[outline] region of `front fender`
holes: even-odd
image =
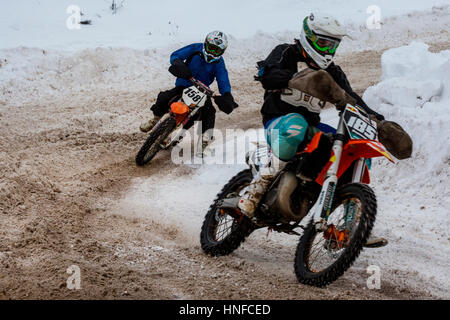
[[[393,163],[395,163],[384,146],[379,141],[362,139],[360,140],[354,139],[356,140],[350,140],[344,147],[342,153],[338,171],[336,176],[339,178],[344,174],[353,162],[360,158],[368,159],[382,156],[386,158]],[[333,151],[330,159],[317,178],[316,182],[322,185],[325,179],[327,171],[336,158]],[[367,167],[366,168],[363,179],[363,183],[370,183],[370,178],[368,172]]]
[[[369,140],[363,139],[365,140],[350,140],[344,147],[344,152],[347,148],[348,152],[348,155],[351,156],[357,155],[357,159],[362,157],[367,159],[372,158],[383,156],[393,163],[394,163],[393,159],[389,154],[384,146],[381,142],[374,140]]]

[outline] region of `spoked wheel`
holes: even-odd
[[[173,131],[176,126],[176,120],[171,116],[159,124],[156,130],[152,131],[139,151],[136,157],[136,165],[142,166],[150,162],[153,158],[161,149],[161,144],[169,135]]]
[[[376,198],[370,186],[358,183],[353,183],[344,186],[337,190],[332,209],[327,221],[327,227],[325,231],[317,231],[312,222],[307,227],[297,247],[295,258],[295,271],[298,281],[305,284],[320,287],[326,286],[341,276],[353,263],[361,251],[369,236],[375,221],[376,211]]]
[[[220,242],[227,238],[237,227],[239,223],[230,215],[231,211],[227,210],[220,209],[216,211],[215,219],[217,223],[212,234],[213,238],[216,242]]]
[[[217,207],[218,201],[227,198],[237,197],[242,195],[245,189],[250,183],[253,177],[250,169],[240,172],[229,181],[223,188],[214,201],[205,217],[200,236],[201,245],[204,252],[213,256],[227,255],[235,250],[256,227],[247,217],[242,215],[235,209],[221,209]]]

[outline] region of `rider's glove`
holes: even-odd
[[[230,114],[234,109],[238,107],[238,105],[234,100],[233,95],[229,92],[227,92],[221,96],[216,96],[215,95],[214,100],[220,110],[227,114]]]
[[[189,79],[193,76],[189,68],[183,61],[179,59],[175,59],[169,68],[169,72],[178,78]]]
[[[343,100],[336,102],[335,105],[336,109],[340,111],[344,110],[347,104],[347,101]]]
[[[369,117],[371,120],[384,121],[385,119],[385,117],[384,116],[380,114],[375,112],[376,111],[370,110],[373,112],[369,113],[368,112]]]
[[[373,115],[375,116],[377,120],[381,121],[385,120],[385,117],[382,115],[378,113],[374,112]]]

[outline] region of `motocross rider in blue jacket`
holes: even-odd
[[[170,101],[176,97],[181,95],[184,89],[192,85],[189,79],[192,77],[202,82],[209,87],[216,79],[221,96],[213,96],[214,100],[220,110],[228,114],[232,112],[234,108],[238,107],[231,93],[231,88],[227,70],[222,56],[228,45],[227,37],[223,32],[217,31],[212,31],[206,37],[204,43],[195,43],[184,47],[172,53],[170,57],[170,61],[171,65],[169,71],[177,77],[174,88],[169,90],[160,92],[155,103],[151,108],[155,118],[141,124],[140,129],[143,133],[150,131],[163,115],[168,112]],[[202,149],[203,151],[213,138],[210,134],[204,134],[210,129],[214,128],[216,111],[212,104],[211,100],[209,97],[200,113],[200,119],[202,122],[202,131],[203,137]]]

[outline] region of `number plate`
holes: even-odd
[[[184,89],[182,98],[185,104],[191,107],[199,106],[200,107],[204,105],[206,98],[205,100],[205,96],[207,96],[194,86],[191,86],[191,87]]]
[[[344,117],[344,121],[352,139],[364,139],[377,140],[377,127],[376,122],[371,120],[364,115],[356,108],[348,105],[345,110]]]

